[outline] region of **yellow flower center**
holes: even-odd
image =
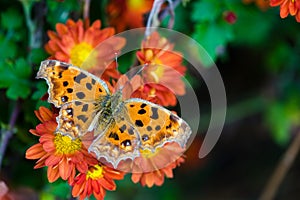
[[[77,151],[81,149],[81,144],[82,146],[81,140],[78,138],[74,140],[73,140],[68,136],[64,136],[58,133],[55,135],[54,142],[57,154],[72,154]]]
[[[151,88],[149,93],[149,97],[155,97],[156,95],[156,89],[155,88]]]
[[[161,77],[163,76],[164,72],[164,67],[161,65],[159,64],[155,66],[156,68],[152,71],[150,73],[156,83],[158,83]],[[155,63],[159,63],[160,62],[159,60]]]
[[[83,42],[74,46],[71,50],[70,55],[71,63],[76,66],[81,67],[82,65],[90,55],[93,49],[93,48],[90,44]]]
[[[138,9],[142,7],[145,2],[141,0],[129,0],[128,2],[128,6],[132,9]]]
[[[153,58],[154,54],[152,50],[149,49],[145,51],[145,60],[147,61],[151,61]]]
[[[90,178],[94,180],[94,179],[98,179],[103,177],[104,170],[103,172],[103,167],[99,165],[96,165],[94,166],[88,170],[87,174],[86,175],[86,179]]]

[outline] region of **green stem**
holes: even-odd
[[[29,47],[33,48],[37,46],[36,45],[34,38],[35,25],[31,19],[31,18],[30,14],[33,3],[33,1],[21,0],[21,1],[24,11],[25,18],[27,27],[29,31]]]

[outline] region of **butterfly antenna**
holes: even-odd
[[[132,76],[134,77],[136,75],[140,74],[147,65],[148,67],[148,63],[146,63]]]
[[[138,71],[134,73],[130,73],[128,77],[128,81],[125,81],[127,82],[123,85],[119,87],[119,91],[121,91],[122,92],[125,86],[129,84],[130,86],[131,82],[130,84],[130,79],[131,79],[135,76],[139,74],[141,74],[141,73],[144,69],[147,65],[148,67],[148,63],[147,63],[145,64],[144,64],[141,68],[137,70]]]
[[[118,56],[118,55],[115,51],[115,57],[116,65],[116,69],[119,71]]]

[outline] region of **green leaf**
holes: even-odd
[[[32,96],[33,101],[34,100],[37,100],[41,98],[47,91],[47,85],[44,81],[40,81],[35,84],[36,88]]]
[[[204,20],[212,21],[216,19],[220,14],[222,12],[220,6],[221,6],[220,2],[216,1],[207,0],[204,0],[194,3],[194,7],[193,11],[191,15],[192,20],[197,21],[206,21]]]
[[[193,37],[197,42],[199,42],[211,57],[214,60],[216,60],[217,56],[220,55],[227,44],[233,37],[233,33],[230,25],[224,22],[225,21],[221,21],[218,23],[209,23],[211,22],[197,24],[196,27]]]
[[[47,57],[47,55],[44,49],[42,48],[35,48],[31,50],[31,57],[28,59],[30,59],[32,63],[40,63],[41,61],[46,59]]]
[[[285,97],[288,98],[283,101],[277,102],[272,102],[268,108],[266,112],[266,121],[271,131],[273,137],[276,142],[281,145],[285,145],[288,141],[289,140],[292,133],[291,132],[292,128],[298,126],[300,118],[300,107],[299,103],[300,97],[298,93],[291,93]]]
[[[6,94],[8,98],[13,99],[23,98],[27,98],[30,93],[30,82],[29,78],[31,74],[31,68],[28,64],[23,58],[19,58],[15,63],[0,62],[0,88],[7,88],[7,90]]]
[[[284,106],[278,103],[273,103],[275,104],[272,104],[266,114],[266,118],[267,124],[268,124],[271,131],[272,135],[274,139],[278,144],[283,145],[287,143],[290,137],[290,136],[289,132],[291,123],[288,118],[288,117],[285,112]]]
[[[16,75],[20,78],[28,78],[31,74],[31,66],[24,60],[26,59],[21,58],[17,60],[15,64],[16,68]]]
[[[237,15],[237,20],[234,26],[235,36],[236,34],[235,42],[240,44],[244,46],[245,45],[252,45],[250,46],[264,44],[264,43],[269,36],[270,38],[270,31],[272,27],[275,22],[264,11],[264,13],[257,9],[250,6],[239,6],[235,11]]]
[[[70,187],[67,182],[60,180],[59,180],[49,185],[50,186],[46,189],[45,190],[44,194],[45,198],[43,199],[47,200],[51,200],[53,194],[53,197],[58,197],[64,199],[69,199],[71,194]]]
[[[21,27],[22,25],[22,19],[23,19],[19,12],[16,10],[11,8],[6,11],[2,13],[1,14],[1,26],[6,29],[16,29]]]
[[[276,46],[268,52],[266,57],[267,67],[273,72],[278,72],[282,69],[284,69],[284,68],[291,59],[292,54],[292,50],[290,46],[287,43],[283,42],[277,42],[273,44],[277,45]]]
[[[15,100],[19,98],[23,98],[23,99],[27,98],[30,93],[30,90],[28,82],[25,82],[28,84],[25,84],[13,83],[8,89],[6,93],[7,97],[11,99],[13,99]]]
[[[16,44],[11,41],[7,39],[2,35],[0,33],[0,59],[15,58],[17,53],[17,48]]]
[[[65,23],[70,16],[70,13],[73,12],[79,11],[80,7],[80,5],[78,1],[64,1],[63,3],[58,1],[48,0],[46,2],[47,6],[49,9],[47,14],[47,18],[48,22],[52,24],[53,27],[55,27],[56,23],[60,22],[61,23]]]

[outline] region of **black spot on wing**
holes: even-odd
[[[82,108],[82,112],[86,112],[87,111],[89,106],[87,105],[89,104],[84,104]]]
[[[89,91],[90,89],[91,91],[92,87],[91,83],[86,83],[86,87]]]
[[[82,92],[77,92],[76,95],[79,99],[84,99],[85,98],[85,94]]]
[[[113,132],[111,132],[108,137],[111,138],[113,138],[115,140],[119,140],[119,138],[118,134],[117,134]]]
[[[142,103],[140,107],[143,108],[147,106],[147,104],[143,103],[143,105]]]
[[[152,129],[152,127],[151,126],[147,126],[146,130],[147,128],[147,131],[151,131]]]
[[[145,141],[149,140],[149,136],[146,134],[145,134],[142,136],[142,140]]]
[[[73,109],[71,108],[67,108],[66,111],[68,114],[68,115],[73,116]]]
[[[82,104],[81,102],[77,101],[75,101],[75,105],[78,106]]]
[[[80,115],[76,117],[78,118],[77,119],[82,121],[85,122],[89,119],[84,115]]]
[[[144,125],[142,121],[140,120],[136,120],[135,123],[136,126],[143,127]]]
[[[74,92],[73,91],[73,89],[71,88],[67,88],[67,92],[70,93]]]
[[[96,81],[95,79],[92,79],[92,85],[95,85]]]
[[[134,133],[133,128],[131,127],[128,128],[128,133],[131,135],[135,134]]]
[[[120,132],[123,133],[126,129],[126,125],[125,124],[119,128]]]
[[[138,114],[142,115],[140,114],[145,114],[146,112],[146,110],[145,109],[141,109],[138,111]]]
[[[68,84],[68,81],[64,81],[63,84],[64,87],[68,86],[69,82]]]
[[[82,79],[86,78],[88,76],[83,73],[80,73],[80,74],[75,77],[74,76],[74,80],[76,83],[80,83]]]
[[[131,141],[129,140],[125,140],[120,144],[124,147],[131,146]]]
[[[166,129],[170,129],[172,125],[172,123],[170,123],[167,127],[166,125]]]
[[[68,97],[66,96],[62,96],[61,99],[61,101],[65,103],[66,102],[68,101]]]
[[[157,125],[155,128],[156,131],[159,131],[161,128],[161,126]]]
[[[154,107],[151,107],[152,115],[149,117],[152,119],[158,119],[159,118],[158,113],[158,108]]]

